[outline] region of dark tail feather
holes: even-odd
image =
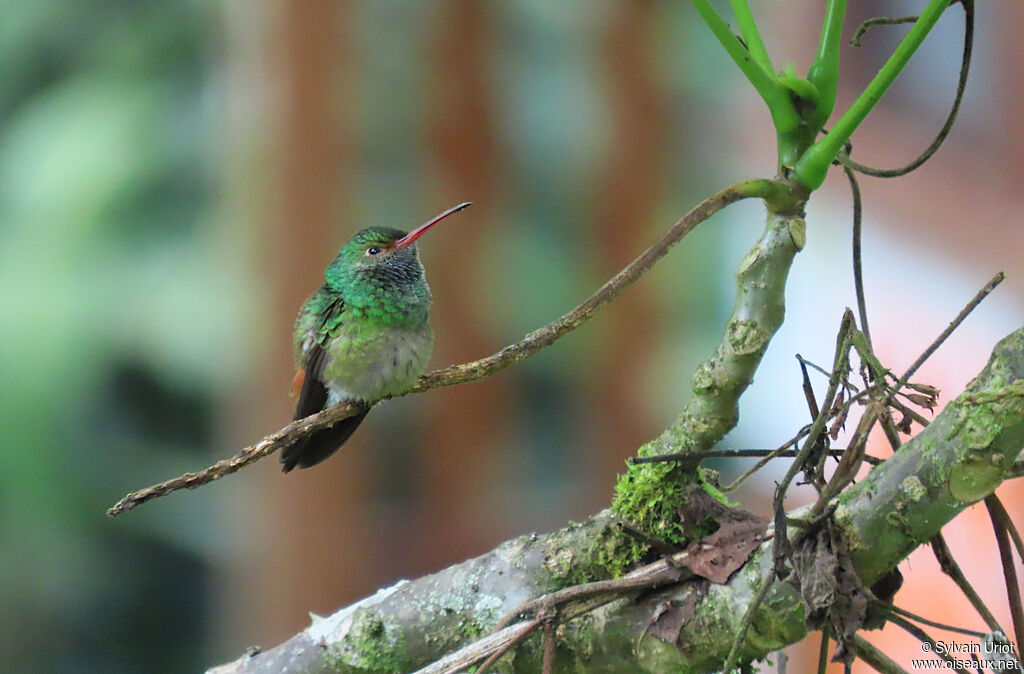
[[[308,468],[321,462],[336,452],[358,427],[367,414],[368,410],[341,420],[332,426],[315,432],[303,439],[284,449],[280,457],[284,472],[288,472],[297,466],[301,468]]]

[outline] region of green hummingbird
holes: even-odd
[[[302,304],[294,332],[294,355],[297,372],[291,389],[298,397],[294,421],[343,401],[370,403],[407,390],[424,371],[432,351],[433,333],[428,322],[431,294],[415,242],[436,223],[472,204],[466,201],[445,211],[408,233],[388,227],[371,227],[358,231],[343,247],[325,270],[325,283]],[[366,415],[368,410],[328,426],[285,448],[280,458],[284,471],[316,465],[334,453],[352,434]]]

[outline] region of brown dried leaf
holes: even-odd
[[[858,630],[863,628],[867,616],[868,594],[855,571],[845,542],[827,527],[823,527],[813,536],[808,538],[794,553],[792,557],[794,570],[806,611],[808,628],[818,629],[827,619],[838,644],[833,661],[850,662],[855,655],[854,650],[848,647]]]
[[[906,387],[935,399],[939,397],[940,393],[940,389],[930,385],[913,383],[909,382],[905,384]]]
[[[727,517],[730,509],[726,506],[712,497],[697,484],[690,483],[684,486],[684,500],[679,509],[679,513],[684,530],[687,536],[693,536],[698,529],[710,520],[718,522]]]
[[[677,643],[683,626],[695,617],[697,604],[697,593],[692,590],[681,600],[671,600],[659,605],[648,630],[651,635],[668,643]]]
[[[705,526],[710,522],[716,523],[718,527],[713,533],[689,544],[686,564],[695,574],[717,583],[724,583],[733,572],[744,564],[752,552],[764,539],[764,533],[767,528],[767,520],[741,509],[728,507],[710,496],[699,484],[687,484],[684,502],[679,511],[685,532],[692,534],[698,527]]]
[[[829,411],[829,415],[835,415],[841,410],[845,403],[845,388],[840,388],[837,394]]]
[[[767,520],[745,511],[731,510],[732,513],[741,513],[741,517],[734,515],[722,522],[720,528],[714,533],[698,541],[692,542],[688,547],[687,566],[696,574],[718,584],[726,583],[729,577],[747,561],[752,553],[762,542],[767,528]]]
[[[934,397],[913,393],[907,393],[909,394],[904,394],[908,400],[917,405],[932,411],[938,403]]]
[[[806,609],[808,629],[817,629],[828,607],[833,603],[837,589],[836,572],[838,565],[837,555],[830,545],[830,538],[819,533],[816,537],[807,539],[804,544],[794,550],[792,558],[792,566],[800,586],[801,596]]]
[[[840,410],[838,415],[833,422],[832,426],[830,427],[829,434],[832,440],[836,440],[840,432],[844,427],[851,407],[845,407]]]

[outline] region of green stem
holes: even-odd
[[[818,88],[819,98],[817,109],[819,126],[823,126],[831,114],[835,104],[839,71],[839,60],[841,37],[846,8],[846,0],[828,0],[827,8],[817,55],[808,72],[808,80]]]
[[[748,4],[746,0],[731,0],[732,7],[740,30],[750,55],[760,68],[770,75],[774,76],[774,69]]]
[[[908,674],[908,672],[879,649],[859,635],[855,636],[855,647],[856,655],[878,672],[885,674]]]
[[[764,70],[756,61],[710,4],[708,0],[693,0],[695,7],[716,37],[767,105],[773,120],[777,133],[789,133],[800,124],[800,118],[790,99],[788,90],[776,81],[773,74]]]
[[[886,63],[846,113],[841,117],[832,130],[806,151],[795,165],[795,177],[809,189],[817,189],[823,182],[829,166],[857,127],[874,107],[906,65],[949,4],[951,0],[931,0],[911,29]]]

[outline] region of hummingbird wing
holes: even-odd
[[[328,391],[323,380],[323,372],[326,362],[326,350],[317,342],[308,351],[305,366],[296,374],[296,384],[301,377],[302,382],[298,400],[293,420],[301,419],[324,409],[328,398]]]
[[[344,307],[343,299],[338,295],[330,300],[313,326],[315,338],[309,347],[304,350],[304,363],[296,375],[293,387],[301,386],[293,420],[301,419],[324,409],[328,400],[328,391],[323,376],[327,361],[326,343],[336,334],[341,324]],[[284,449],[280,458],[285,473],[296,467],[307,468],[322,462],[336,451],[356,429],[366,415],[368,410],[337,422],[332,426],[316,431]]]
[[[301,419],[324,409],[328,398],[328,393],[324,380],[324,371],[327,359],[326,346],[339,329],[343,318],[344,300],[340,294],[332,292],[324,285],[306,300],[300,313],[296,328],[296,360],[297,370],[292,387],[292,395],[298,394],[298,401],[293,420]]]

